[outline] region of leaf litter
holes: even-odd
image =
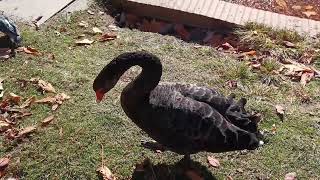
[[[64,102],[71,97],[64,93],[59,93],[53,96],[52,95],[52,100],[49,98],[45,99],[44,97],[41,101],[37,100],[37,96],[32,96],[28,98],[24,98],[21,96],[11,92],[10,92],[5,94],[5,95],[0,101],[0,136],[2,136],[8,140],[16,140],[14,139],[22,140],[26,138],[30,135],[36,132],[40,128],[48,126],[55,118],[53,114],[48,116],[42,120],[39,121],[39,123],[18,129],[19,124],[27,117],[34,115],[31,111],[31,107],[35,104],[40,104],[40,102],[48,102],[52,103],[52,105],[61,106]],[[39,89],[44,92],[56,93],[56,92],[52,85],[38,78],[33,78],[29,80],[19,80],[25,83],[31,83],[35,85]]]

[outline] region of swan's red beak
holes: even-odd
[[[105,93],[104,89],[100,89],[96,91],[96,102],[99,103],[101,102],[103,98]]]

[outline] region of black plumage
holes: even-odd
[[[121,54],[110,62],[99,74],[94,81],[93,88],[97,95],[97,99],[101,100],[104,94],[114,87],[123,73],[131,67],[135,65],[142,67],[142,72],[131,82],[123,89],[121,96],[121,105],[127,116],[138,126],[143,130],[152,138],[170,150],[177,153],[187,155],[201,151],[216,152],[223,152],[247,149],[254,149],[258,147],[259,143],[257,135],[257,126],[255,121],[250,120],[250,116],[244,111],[245,99],[235,102],[233,95],[227,98],[214,89],[187,84],[171,83],[159,83],[162,73],[162,66],[160,60],[155,56],[146,52],[135,52]]]

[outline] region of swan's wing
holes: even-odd
[[[191,98],[197,101],[203,102],[209,105],[216,110],[221,113],[224,114],[230,106],[230,105],[235,103],[232,97],[226,97],[219,92],[218,90],[211,88],[204,87],[191,84],[168,83],[163,83],[165,84],[161,84],[161,86],[166,86],[166,88],[170,88],[172,90],[180,92],[183,96]]]
[[[197,101],[191,98],[183,96],[180,92],[171,89],[166,86],[159,86],[151,92],[149,101],[154,111],[154,118],[157,122],[153,125],[166,129],[167,137],[174,139],[175,140],[167,140],[176,143],[181,146],[197,149],[201,149],[213,152],[221,152],[245,149],[251,149],[257,147],[258,141],[255,135],[237,127],[229,122],[216,110],[207,104],[202,102]]]
[[[257,126],[257,122],[255,120],[256,117],[252,115],[247,113],[244,107],[246,103],[246,99],[242,98],[237,102],[234,100],[234,96],[230,95],[229,97],[226,97],[219,92],[219,91],[215,89],[190,84],[168,83],[159,86],[167,87],[165,88],[180,92],[183,96],[191,98],[197,101],[203,102],[209,105],[216,110],[221,114],[228,120],[233,124],[241,128],[251,132],[258,132]]]

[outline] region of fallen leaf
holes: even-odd
[[[190,39],[191,35],[188,31],[188,30],[185,29],[184,25],[180,24],[176,24],[174,27],[175,32],[176,30],[177,35],[179,35],[181,39],[186,41]]]
[[[308,5],[304,7],[305,10],[309,10],[313,9],[313,6],[309,5]]]
[[[1,158],[0,161],[0,171],[2,171],[9,165],[10,159],[8,158]]]
[[[144,19],[143,18],[142,25],[140,26],[140,30],[148,32],[160,33],[164,33],[166,31],[167,23],[160,21],[158,21],[154,20],[154,19],[149,22],[148,20]]]
[[[254,50],[250,50],[252,51],[244,52],[241,54],[244,56],[252,56],[256,55],[256,51]]]
[[[37,56],[40,56],[41,54],[37,49],[30,47],[24,47],[23,50],[25,53],[30,54]]]
[[[25,111],[20,111],[22,112],[18,112],[12,115],[11,118],[17,119],[21,119],[27,116],[31,116],[33,114],[31,112]]]
[[[272,128],[271,130],[272,134],[276,134],[277,129],[275,123],[274,125],[273,123]]]
[[[306,72],[307,73],[303,73],[301,76],[300,82],[302,86],[305,86],[308,82],[312,81],[311,80],[315,75],[315,74],[313,71],[312,73]]]
[[[185,172],[186,176],[191,180],[203,180],[205,179],[198,174],[198,173],[193,170],[189,170]]]
[[[106,33],[107,34],[102,34],[104,35],[100,36],[99,41],[102,42],[113,40],[117,38],[117,35],[110,34]]]
[[[22,97],[17,95],[13,93],[9,93],[9,97],[8,98],[13,102],[16,104],[19,104],[22,98]]]
[[[278,6],[279,6],[283,9],[287,9],[287,4],[285,0],[278,0],[274,1],[276,2]]]
[[[278,114],[282,114],[282,116],[285,112],[285,108],[284,107],[280,105],[276,105],[276,107],[275,105],[276,111]]]
[[[54,97],[48,96],[50,97],[46,97],[42,99],[34,101],[36,102],[34,103],[41,103],[50,104],[50,105],[54,103],[55,103],[56,99]]]
[[[50,92],[55,93],[56,92],[54,88],[51,84],[44,81],[40,79],[39,81],[38,79],[38,85],[42,90],[42,91],[46,92]]]
[[[95,40],[84,39],[82,40],[81,40],[74,42],[78,45],[89,45],[93,43],[94,41]]]
[[[83,21],[82,21],[78,23],[78,26],[87,28],[89,26],[87,22]]]
[[[318,14],[314,11],[304,11],[306,12],[301,12],[309,18],[310,16],[314,16]]]
[[[102,34],[103,33],[102,30],[98,29],[100,28],[94,27],[92,29],[95,34]]]
[[[55,55],[53,53],[49,53],[48,56],[49,61],[50,60],[54,60],[55,59]]]
[[[3,121],[0,121],[0,132],[1,132],[5,131],[11,127],[12,126],[8,123]]]
[[[108,28],[112,31],[118,31],[119,29],[117,26],[113,25],[109,25]]]
[[[227,42],[225,43],[224,43],[220,46],[225,50],[234,49],[234,47]]]
[[[103,180],[116,180],[115,176],[114,176],[109,168],[105,166],[102,166],[98,168],[97,171],[98,173],[99,171],[99,175],[102,176]]]
[[[94,15],[95,13],[93,11],[89,10],[86,11],[91,15]]]
[[[293,7],[292,5],[292,9],[297,10],[301,10],[302,8],[302,7],[298,5],[294,5]]]
[[[306,64],[310,64],[314,61],[314,57],[312,52],[304,52],[302,56],[300,57],[298,61],[301,63]]]
[[[233,89],[237,88],[237,81],[235,80],[230,80],[226,82],[226,83],[229,88]]]
[[[53,111],[57,110],[57,109],[59,106],[59,104],[54,104],[51,109]]]
[[[28,127],[27,127],[23,129],[20,131],[19,132],[17,136],[15,137],[19,138],[24,137],[36,131],[36,126],[30,126]]]
[[[287,173],[285,176],[285,180],[297,180],[297,176],[296,172],[290,172],[292,173]]]
[[[42,119],[41,125],[42,127],[46,126],[51,122],[53,121],[55,117],[53,116],[55,115],[53,115],[46,117],[43,121]]]
[[[207,159],[210,165],[216,168],[219,168],[220,167],[220,163],[217,159],[212,156],[208,156]]]
[[[252,68],[253,69],[260,69],[261,65],[259,62],[251,62],[250,65]]]
[[[29,107],[34,103],[36,99],[35,96],[33,96],[29,98],[19,107],[23,109]]]
[[[287,41],[283,41],[284,45],[289,48],[294,48],[295,46],[295,44],[291,42]]]

